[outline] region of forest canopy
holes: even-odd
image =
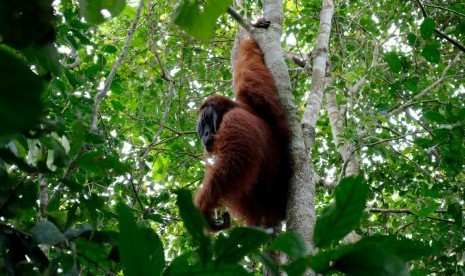
[[[361,1],[205,0],[166,1],[34,0],[30,1],[0,1],[0,275],[187,275],[258,275],[263,273],[297,275],[312,273],[362,275],[460,275],[465,273],[465,226],[463,217],[465,194],[465,6],[462,0]],[[282,104],[288,112],[293,135],[290,150],[294,168],[286,221],[281,232],[273,235],[269,229],[247,228],[237,219],[230,230],[209,234],[206,220],[191,202],[194,192],[202,183],[207,161],[196,128],[200,104],[211,95],[233,96],[231,62],[235,55],[234,40],[241,27],[258,43],[276,82]],[[255,30],[250,24],[262,16],[272,22],[267,30]],[[280,261],[272,257],[277,251]]]

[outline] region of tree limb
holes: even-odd
[[[113,80],[115,76],[117,71],[122,63],[123,59],[124,59],[128,50],[134,34],[138,21],[140,17],[141,11],[144,5],[145,0],[140,0],[138,9],[134,18],[131,26],[129,30],[125,45],[124,45],[122,50],[120,54],[108,76],[105,82],[103,89],[97,93],[94,99],[94,103],[90,128],[90,131],[95,133],[98,132],[98,126],[97,128],[98,120],[98,116],[100,103],[106,98],[110,87]]]
[[[463,52],[465,52],[465,47],[462,45],[457,41],[446,34],[437,28],[434,29],[434,30],[436,34],[437,34],[448,41]],[[414,0],[419,6],[421,10],[424,17],[424,18],[428,18],[428,16],[426,10],[424,6],[421,2],[420,0]]]

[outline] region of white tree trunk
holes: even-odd
[[[293,138],[291,142],[290,149],[294,172],[291,182],[290,189],[288,195],[288,204],[286,220],[287,230],[297,231],[304,239],[309,253],[314,252],[313,239],[313,230],[315,222],[315,206],[314,202],[315,194],[315,190],[314,185],[309,185],[313,180],[313,172],[310,166],[311,161],[304,144],[302,129],[297,115],[287,66],[284,60],[283,53],[280,44],[281,40],[283,16],[283,0],[264,0],[264,17],[272,22],[267,31],[259,30],[255,30],[258,34],[254,37],[264,53],[266,66],[267,65],[273,75],[277,85],[280,98],[283,105],[288,112],[290,126],[293,132]]]

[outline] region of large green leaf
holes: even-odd
[[[394,52],[390,52],[384,56],[385,61],[387,62],[389,67],[391,71],[395,73],[399,73],[402,69],[402,65],[401,60],[398,54]]]
[[[268,248],[268,250],[276,250],[280,251],[284,253],[293,259],[297,259],[303,257],[307,254],[307,249],[305,243],[300,235],[294,232],[286,232],[281,235],[275,238]]]
[[[258,229],[246,228],[235,228],[227,235],[220,235],[217,240],[215,244],[215,249],[216,261],[220,262],[231,263],[235,263],[239,261],[247,254],[251,252],[256,250],[269,239],[270,235],[262,230]]]
[[[377,247],[381,248],[386,251],[399,257],[406,262],[409,261],[433,254],[434,252],[432,248],[428,246],[423,243],[402,237],[390,236],[383,236],[380,235],[376,236],[363,238],[354,246],[362,248],[366,246]]]
[[[33,127],[38,123],[43,113],[42,102],[41,97],[44,90],[44,82],[35,74],[20,60],[3,48],[0,48],[0,131],[0,138],[8,137],[16,133],[24,131]]]
[[[356,178],[352,177],[343,179],[336,189],[335,192],[336,196],[334,204],[324,210],[318,218],[316,222],[314,234],[314,242],[316,246],[321,247],[329,246],[332,242],[340,240],[342,238],[352,230],[359,222],[366,204],[366,200],[368,191],[368,186],[363,182],[360,176]]]
[[[421,53],[421,54],[427,61],[438,64],[440,60],[440,53],[438,47],[438,45],[434,43],[430,43],[425,45]]]
[[[425,18],[420,26],[420,31],[422,38],[426,40],[429,39],[434,32],[435,26],[435,21],[431,18]]]
[[[52,222],[48,221],[44,221],[39,223],[33,227],[32,232],[32,237],[34,241],[38,244],[44,244],[53,245],[61,243],[66,241],[66,239],[64,235]]]
[[[224,13],[231,4],[233,0],[207,0],[204,4],[199,1],[184,1],[175,11],[172,16],[174,22],[188,33],[194,37],[201,40],[207,40],[213,33],[215,29],[216,21],[220,15]]]
[[[446,122],[446,118],[441,114],[439,112],[429,111],[430,112],[425,112],[423,115],[427,120],[439,123],[443,123]]]
[[[107,11],[112,15],[110,16],[115,16],[119,14],[124,8],[126,4],[126,0],[79,0],[81,12],[84,16],[88,22],[98,24],[102,23],[105,19],[102,13],[102,9]]]
[[[366,246],[355,247],[354,250],[338,259],[335,263],[334,267],[340,271],[348,275],[369,275],[400,276],[409,275],[409,272],[406,263],[399,257],[379,247],[366,245]]]
[[[118,207],[120,235],[119,236],[119,253],[124,274],[130,276],[160,275],[165,265],[163,246],[157,234],[151,229],[137,225],[130,209],[125,204],[119,204]]]
[[[194,206],[192,199],[191,193],[187,190],[179,190],[176,192],[177,196],[176,205],[178,206],[180,215],[182,219],[187,230],[192,237],[194,242],[198,243],[200,249],[200,253],[201,259],[205,262],[211,259],[212,254],[211,241],[209,237],[205,235],[205,230],[209,228],[206,220],[199,210]]]

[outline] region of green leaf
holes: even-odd
[[[192,270],[192,268],[189,264],[188,260],[192,257],[192,252],[186,252],[177,257],[171,262],[169,266],[163,273],[163,275],[167,276],[176,275],[190,275]]]
[[[123,270],[125,275],[134,276],[139,275],[143,276],[147,275],[160,275],[165,265],[163,246],[160,239],[152,229],[138,226],[129,208],[123,204],[119,204],[118,207],[120,234],[119,235],[119,251]]]
[[[216,261],[219,262],[232,263],[236,263],[240,261],[244,256],[251,252],[256,250],[269,239],[270,235],[262,230],[261,229],[245,228],[239,227],[233,229],[229,234],[229,236],[221,235],[218,238],[215,244]]]
[[[303,257],[298,259],[297,259],[292,262],[289,264],[284,266],[285,272],[286,270],[287,275],[305,275],[302,273],[304,273],[307,267],[307,258]]]
[[[424,113],[423,116],[425,118],[429,121],[435,122],[438,123],[444,123],[446,122],[446,118],[441,114],[439,112],[429,111]]]
[[[218,263],[211,261],[205,264],[205,265],[201,263],[197,263],[189,272],[188,274],[177,274],[180,275],[187,275],[185,276],[193,275],[218,275],[233,276],[248,275],[252,275],[242,267],[242,266],[238,264],[222,263]]]
[[[126,4],[125,0],[79,0],[80,6],[80,10],[82,14],[86,19],[90,23],[98,24],[103,23],[105,19],[102,14],[102,10],[107,10],[113,17],[119,14],[124,8]]]
[[[90,197],[91,198],[85,198],[83,195],[80,200],[83,204],[83,207],[85,207],[85,213],[90,221],[91,221],[94,228],[96,228],[98,223],[99,214],[99,210],[103,208],[105,204],[105,200],[101,197],[94,193],[92,193]]]
[[[435,26],[435,21],[431,18],[425,18],[420,26],[420,31],[421,35],[424,40],[428,40],[434,32]]]
[[[62,72],[62,67],[59,60],[59,56],[58,52],[56,48],[53,44],[48,44],[41,47],[28,47],[23,49],[22,52],[28,60],[28,63],[35,65],[40,76],[50,72],[54,74],[55,76],[59,76]]]
[[[411,33],[410,32],[407,36],[407,41],[410,46],[414,47],[418,47],[420,44],[420,43],[417,36],[415,34]]]
[[[401,258],[405,262],[409,261],[433,254],[434,250],[430,247],[418,241],[411,240],[406,238],[393,236],[380,236],[366,237],[359,241],[356,245],[358,247],[371,246],[376,246],[384,250]]]
[[[447,211],[454,219],[454,221],[458,228],[462,226],[463,219],[463,215],[461,207],[461,205],[457,203],[452,203],[448,205]]]
[[[17,200],[20,208],[24,209],[31,208],[37,204],[36,202],[38,198],[39,194],[39,186],[37,182],[30,180],[32,181],[25,181],[24,184],[19,186],[15,191],[15,195],[17,195]]]
[[[428,148],[435,145],[437,142],[434,141],[426,138],[418,138],[414,140],[414,143],[418,145],[423,148]]]
[[[117,48],[115,46],[111,45],[105,45],[105,47],[103,49],[104,52],[112,54],[117,52]]]
[[[71,141],[70,146],[70,150],[69,154],[70,156],[74,156],[78,153],[81,148],[83,144],[87,133],[86,128],[83,124],[82,122],[75,120],[71,126],[72,132],[70,137]]]
[[[426,198],[421,201],[418,201],[414,203],[414,208],[410,211],[414,213],[414,214],[423,218],[425,218],[429,215],[433,214],[440,206],[441,204],[433,199]]]
[[[300,235],[294,232],[287,232],[274,239],[274,240],[268,248],[268,250],[277,250],[282,252],[289,256],[292,259],[297,259],[303,257],[307,254],[307,249],[304,241]]]
[[[389,67],[391,71],[395,73],[399,73],[401,71],[402,67],[401,59],[400,58],[398,54],[394,52],[390,52],[384,56],[384,60],[387,62]]]
[[[187,32],[187,33],[200,40],[207,40],[213,33],[215,29],[216,21],[227,9],[231,4],[233,0],[207,0],[204,5],[199,1],[184,1],[175,11],[172,15],[172,18],[175,23]]]
[[[359,222],[366,204],[366,200],[368,191],[368,186],[363,182],[360,176],[356,178],[352,177],[343,179],[336,189],[335,191],[336,197],[335,204],[332,204],[330,207],[326,208],[318,218],[316,222],[314,234],[314,242],[316,246],[321,247],[329,246],[334,241],[340,240],[342,238],[352,230]]]
[[[180,215],[182,219],[187,230],[192,237],[194,241],[199,244],[200,249],[200,253],[201,259],[205,262],[211,259],[212,255],[211,241],[209,237],[205,233],[205,229],[209,229],[207,222],[205,218],[201,213],[194,205],[192,199],[191,193],[187,190],[179,190],[175,192],[177,196],[176,205],[178,206]]]
[[[329,270],[331,262],[331,258],[334,253],[334,251],[319,251],[316,255],[308,257],[308,263],[310,264],[309,267],[314,271],[318,273],[323,273]]]
[[[31,231],[32,233],[32,237],[35,243],[40,244],[44,244],[53,245],[61,243],[66,241],[66,239],[64,235],[54,224],[49,221],[43,221],[45,222],[40,222],[33,227]]]
[[[418,88],[419,78],[418,76],[412,76],[414,77],[407,78],[403,80],[402,79],[402,83],[405,88],[406,89],[415,93],[418,92]]]
[[[440,53],[437,44],[428,44],[426,45],[425,45],[421,53],[421,54],[427,61],[438,64],[440,60]]]
[[[53,146],[53,164],[57,166],[58,167],[65,167],[68,163],[69,160],[66,151],[62,145],[62,144],[52,137],[51,139]]]
[[[111,103],[114,109],[120,111],[125,109],[124,105],[120,102],[115,100],[112,100]]]
[[[457,120],[460,121],[464,122],[465,120],[465,108],[461,108],[457,113]]]
[[[365,245],[354,247],[354,250],[344,255],[336,261],[334,267],[340,271],[348,275],[372,275],[397,276],[410,275],[406,264],[402,259],[395,255],[388,252],[388,251],[374,245]]]
[[[78,158],[76,162],[80,168],[88,171],[97,175],[107,175],[110,173],[121,174],[128,170],[127,166],[123,163],[120,162],[117,156],[102,156],[102,153],[98,152],[87,152]]]
[[[260,252],[259,252],[257,257],[264,267],[265,267],[271,272],[275,274],[273,275],[279,275],[279,267],[270,256],[270,255]]]
[[[0,138],[7,138],[16,133],[22,132],[34,127],[38,123],[43,111],[41,96],[44,89],[44,82],[35,74],[20,60],[2,48],[0,48],[0,115]]]

